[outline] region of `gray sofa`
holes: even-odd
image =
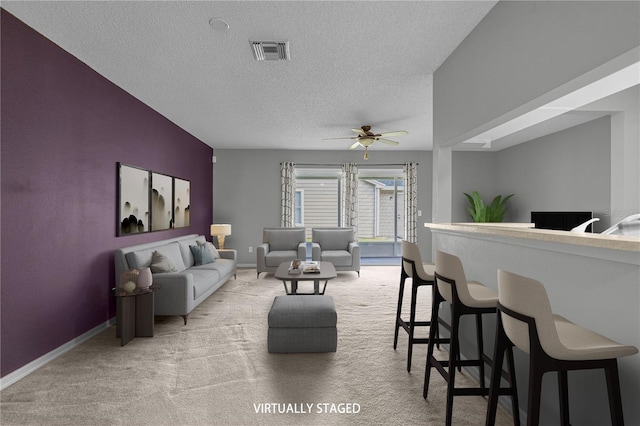
[[[176,272],[153,273],[153,285],[160,285],[154,296],[154,307],[155,315],[161,316],[168,315],[181,315],[186,326],[188,315],[201,303],[236,273],[237,252],[233,250],[218,250],[219,256],[214,262],[196,266],[194,257],[190,247],[206,242],[205,236],[192,234],[180,237],[118,249],[115,254],[116,287],[121,273],[128,270],[149,267],[152,262],[153,253],[157,251],[166,257],[175,268]]]
[[[327,261],[331,262],[337,271],[356,271],[360,276],[360,266],[361,262],[360,247],[355,238],[355,234],[353,228],[312,228],[312,260],[317,261]]]
[[[295,260],[297,259],[306,260],[306,239],[305,228],[263,228],[263,243],[257,246],[256,254],[257,258],[257,277],[262,272],[275,272],[277,268],[282,262]]]

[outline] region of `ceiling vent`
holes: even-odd
[[[289,41],[250,41],[253,50],[254,58],[259,61],[270,60],[290,60],[289,45]]]

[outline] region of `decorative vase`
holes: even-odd
[[[128,281],[122,286],[126,293],[133,293],[136,289],[136,283],[132,281]]]
[[[141,289],[146,289],[151,286],[153,280],[152,275],[152,274],[149,267],[145,267],[138,270],[137,288]]]
[[[139,271],[134,269],[135,270],[130,270],[122,272],[120,276],[119,283],[120,288],[124,288],[124,285],[129,282],[133,282],[134,284],[138,282],[138,279]]]

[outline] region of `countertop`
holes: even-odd
[[[596,233],[575,233],[567,231],[550,230],[533,228],[533,224],[529,223],[424,223],[424,226],[435,231],[445,231],[499,236],[552,242],[625,251],[640,252],[640,237],[617,235],[604,235]]]

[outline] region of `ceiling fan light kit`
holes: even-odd
[[[348,149],[354,149],[360,146],[365,148],[364,160],[369,160],[368,147],[377,141],[389,145],[396,146],[400,143],[385,138],[389,136],[399,136],[408,134],[408,132],[404,130],[380,133],[378,134],[371,132],[371,125],[366,125],[359,128],[352,128],[351,130],[357,134],[358,136],[337,138],[328,138],[322,140],[342,140],[346,139],[357,140]]]

